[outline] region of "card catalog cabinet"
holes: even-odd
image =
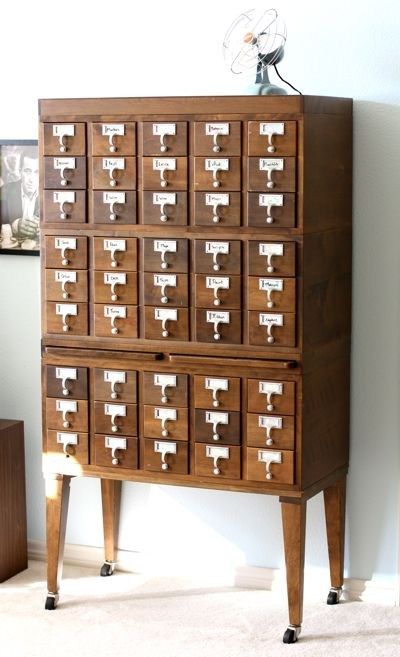
[[[283,640],[296,641],[301,627],[306,503],[311,496],[324,491],[332,589],[327,602],[338,602],[343,581],[344,513],[348,447],[351,256],[352,103],[347,99],[302,96],[230,97],[40,100],[40,125],[42,253],[44,471],[48,489],[47,506],[49,571],[47,609],[56,607],[70,482],[75,475],[101,479],[105,540],[105,562],[100,573],[111,574],[115,563],[121,481],[139,481],[276,495],[281,502],[287,572],[290,623]]]

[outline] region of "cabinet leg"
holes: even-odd
[[[103,520],[104,541],[105,549],[105,561],[101,568],[100,572],[101,576],[111,576],[115,568],[118,540],[119,520],[122,482],[118,480],[105,479],[101,479],[101,490],[102,498]]]
[[[300,633],[301,629],[303,610],[304,568],[305,544],[306,512],[306,501],[295,499],[284,498],[280,500],[281,504],[286,568],[287,586],[289,614],[289,625],[284,634],[283,643],[292,643],[296,642]]]
[[[331,587],[327,600],[327,604],[337,604],[341,598],[343,584],[344,556],[345,518],[346,484],[346,477],[343,477],[334,484],[324,490],[324,497],[327,537],[330,569]]]
[[[65,538],[71,477],[64,475],[46,476],[46,514],[47,536],[47,579],[48,593],[45,605],[45,609],[55,609],[58,601],[58,595],[62,573]]]

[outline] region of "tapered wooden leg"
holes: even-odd
[[[66,475],[53,475],[51,476],[46,476],[46,513],[47,535],[47,578],[48,594],[45,606],[46,609],[55,609],[58,601],[58,595],[62,573],[65,538],[71,477]]]
[[[296,499],[284,498],[280,498],[281,506],[283,526],[284,544],[286,568],[287,586],[289,614],[289,626],[286,631],[283,639],[284,643],[294,643],[299,636],[302,622],[303,608],[304,570],[305,544],[306,512],[306,501]]]
[[[102,506],[103,512],[103,524],[105,552],[105,562],[101,569],[101,576],[112,575],[115,565],[117,553],[120,507],[122,482],[118,480],[101,479]]]
[[[330,569],[331,585],[331,589],[328,595],[328,604],[334,604],[338,603],[341,595],[343,583],[344,559],[345,519],[346,483],[346,477],[343,478],[324,490],[324,497],[327,537]]]

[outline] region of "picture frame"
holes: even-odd
[[[0,255],[40,255],[39,236],[39,171],[38,140],[20,140],[16,139],[4,140],[0,139]]]

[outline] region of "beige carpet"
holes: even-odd
[[[127,573],[116,573],[110,578],[101,578],[92,570],[65,566],[60,606],[54,611],[44,611],[45,592],[44,563],[31,562],[29,570],[0,585],[0,657],[277,657],[290,655],[316,657],[400,657],[400,609],[369,604],[364,602],[345,602],[330,608],[323,602],[305,602],[305,621],[300,641],[294,645],[282,645],[282,636],[287,624],[286,602],[275,594],[267,591],[221,587],[202,587],[186,579],[168,578],[151,579]]]

